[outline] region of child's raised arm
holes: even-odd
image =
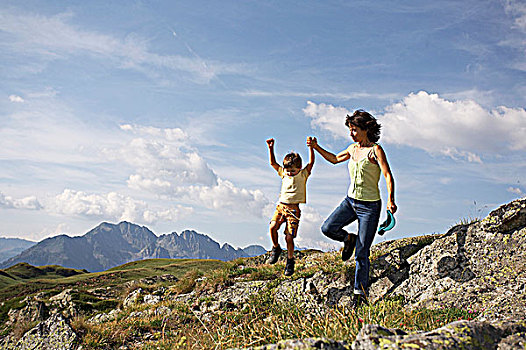
[[[309,162],[306,167],[306,168],[310,175],[311,172],[315,161],[314,146],[315,145],[317,141],[315,137],[313,137],[309,136],[308,138],[307,136],[307,145],[309,149]]]
[[[274,152],[274,148],[275,140],[272,138],[266,140],[269,150],[269,158],[270,164],[277,172],[280,166],[276,161],[276,160]]]

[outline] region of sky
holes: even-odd
[[[0,236],[39,240],[60,234],[82,235],[102,222],[129,221],[149,228],[158,235],[190,229],[240,248],[256,243],[270,249],[268,225],[279,194],[280,178],[269,164],[266,138],[275,138],[278,162],[290,151],[298,151],[307,163],[306,136],[316,136],[323,147],[337,154],[351,143],[344,117],[358,108],[371,112],[383,127],[380,142],[386,153],[396,184],[397,226],[374,242],[442,232],[463,221],[483,217],[501,204],[526,196],[526,2],[517,0],[325,1],[53,1],[0,0]],[[341,244],[324,238],[319,226],[346,195],[349,182],[346,164],[331,165],[317,154],[296,242],[297,246],[327,250],[340,248]],[[381,222],[385,218],[386,188],[384,178],[380,182],[383,204]]]

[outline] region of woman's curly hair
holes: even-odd
[[[380,132],[381,126],[373,116],[369,113],[361,109],[354,111],[353,116],[347,115],[346,117],[345,126],[349,127],[353,125],[362,129],[366,130],[368,138],[371,142],[377,142],[380,137]]]

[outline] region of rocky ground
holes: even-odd
[[[408,309],[425,307],[429,309],[456,308],[467,310],[477,316],[474,320],[454,322],[429,332],[407,333],[399,329],[388,329],[372,324],[364,324],[354,341],[337,341],[329,339],[295,339],[263,346],[256,349],[406,349],[411,348],[434,349],[526,349],[526,343],[526,222],[526,197],[501,206],[480,221],[454,226],[446,233],[384,242],[373,247],[372,256],[370,300],[371,304],[386,297],[396,297],[404,299]],[[162,304],[169,298],[187,303],[205,321],[207,316],[225,309],[233,310],[247,308],[251,296],[272,287],[276,303],[293,301],[313,314],[319,314],[332,307],[349,307],[352,294],[351,277],[335,279],[333,274],[322,269],[313,275],[282,280],[278,285],[267,279],[246,281],[240,278],[225,285],[219,284],[210,288],[177,295],[167,294],[164,290],[148,291],[130,286],[130,290],[118,308],[91,316],[88,322],[100,324],[116,318],[126,310],[142,303],[150,307],[129,313],[127,317],[142,317],[153,314],[169,315],[174,311]],[[70,295],[76,291],[66,290],[55,296],[32,295],[26,298],[26,307],[10,311],[9,316],[11,325],[19,322],[34,323],[35,327],[19,335],[9,334],[2,339],[2,348],[9,349],[77,349],[78,337],[69,325],[71,320],[80,313]],[[317,265],[324,252],[298,252],[298,263],[305,267]],[[238,265],[239,276],[243,276],[243,270],[263,263],[266,255],[247,260],[247,265]],[[153,281],[141,281],[143,285]],[[163,276],[165,281],[171,277]]]

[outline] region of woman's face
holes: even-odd
[[[366,130],[352,124],[349,126],[350,134],[350,135],[354,142],[362,142],[367,140],[367,134]]]

